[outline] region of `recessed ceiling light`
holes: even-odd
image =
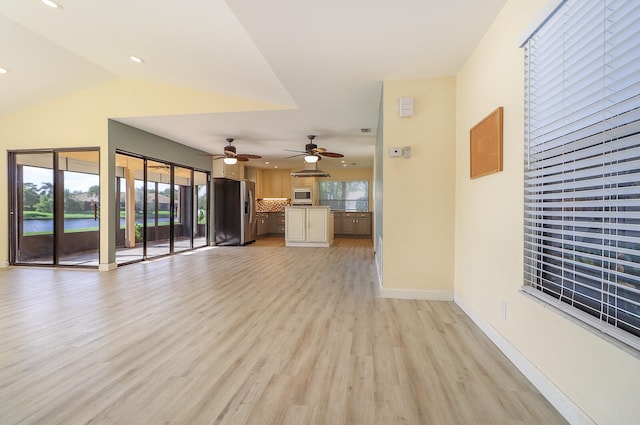
[[[341,160],[341,163],[345,163],[345,161],[343,160]]]
[[[264,163],[267,165],[269,165],[269,162],[267,161]]]
[[[60,5],[55,2],[51,0],[41,0],[42,3],[52,8],[57,9],[62,8]]]
[[[7,74],[8,72],[8,70],[4,68],[1,68],[0,66],[0,74]]]
[[[135,56],[130,56],[130,60],[137,63],[143,63],[145,62],[142,58]]]
[[[277,164],[276,166],[275,164],[274,168],[278,168]]]

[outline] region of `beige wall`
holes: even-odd
[[[9,150],[47,148],[78,147],[100,147],[101,175],[104,179],[108,174],[109,166],[107,129],[109,118],[128,116],[137,116],[235,111],[279,109],[279,105],[271,105],[255,101],[161,85],[128,80],[116,80],[32,107],[17,113],[0,116],[0,137],[3,149]],[[0,240],[8,241],[8,215],[7,171],[0,173],[0,187],[3,194],[0,198]],[[108,250],[107,223],[103,219],[101,226],[100,265],[108,263]],[[4,242],[0,247],[0,267],[8,263],[8,246]],[[108,191],[102,191],[100,201],[102,208],[109,208]],[[7,170],[7,155],[0,155],[0,170]]]
[[[383,294],[390,294],[384,290],[398,290],[409,291],[407,295],[428,298],[453,298],[454,205],[455,149],[455,78],[446,78],[393,81],[384,81],[384,103],[383,182],[384,186],[383,219],[384,239],[382,244],[383,254],[382,278]],[[399,118],[397,102],[400,97],[414,97],[415,115],[409,118]],[[412,146],[412,158],[390,158],[388,153],[390,147]],[[393,296],[403,296],[396,292]]]
[[[518,44],[519,38],[547,4],[547,0],[510,0],[457,77],[455,223],[456,227],[455,254],[455,283],[456,301],[470,313],[498,333],[547,378],[598,424],[638,424],[638,397],[640,389],[640,360],[549,309],[518,292],[523,282],[523,213],[524,55]],[[473,180],[469,180],[469,129],[498,106],[504,106],[504,172]],[[507,307],[506,320],[501,319],[500,304],[503,299]]]

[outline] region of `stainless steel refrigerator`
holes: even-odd
[[[214,235],[216,245],[224,246],[229,245],[244,245],[255,241],[256,235],[255,204],[255,183],[247,180],[237,180],[222,178],[213,178]]]

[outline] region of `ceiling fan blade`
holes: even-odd
[[[344,157],[344,155],[339,153],[331,152],[320,152],[319,155],[334,158],[340,158]]]
[[[240,161],[240,157],[241,157],[249,159],[261,159],[262,157],[258,155],[250,154],[239,154],[236,156]]]
[[[325,148],[315,147],[317,148],[313,148],[312,151],[318,153],[322,153],[326,152],[326,149]]]
[[[299,157],[307,155],[306,153],[300,153],[300,154],[289,156],[284,158],[287,159],[297,157]]]
[[[236,159],[239,161],[244,162],[249,161],[249,158],[238,155],[237,157],[236,155]]]
[[[199,156],[205,156],[212,157],[214,159],[222,158],[226,155],[216,154],[199,154]]]
[[[305,151],[295,150],[283,149],[283,151],[291,152],[295,152],[304,154],[306,153]]]

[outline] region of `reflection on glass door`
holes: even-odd
[[[48,152],[39,151],[10,153],[11,172],[11,209],[10,260],[12,264],[69,265],[80,266],[99,266],[99,152],[95,150],[53,150]]]
[[[192,170],[186,168],[174,166],[173,205],[173,252],[178,252],[188,250],[192,248],[193,206]]]
[[[196,171],[194,171],[194,182],[195,200],[194,235],[193,244],[194,248],[205,246],[207,245],[206,235],[208,212],[208,190],[207,173]]]
[[[14,186],[12,191],[15,195],[11,208],[13,241],[11,249],[14,263],[42,264],[54,264],[54,214],[53,203],[54,193],[53,152],[47,153],[17,153],[14,157]]]
[[[58,243],[59,264],[66,265],[90,265],[97,266],[99,261],[99,198],[100,192],[99,169],[99,153],[95,151],[73,152],[58,152],[58,186],[62,191],[61,203],[57,203],[56,212],[63,210],[56,215],[63,218],[59,221]]]

